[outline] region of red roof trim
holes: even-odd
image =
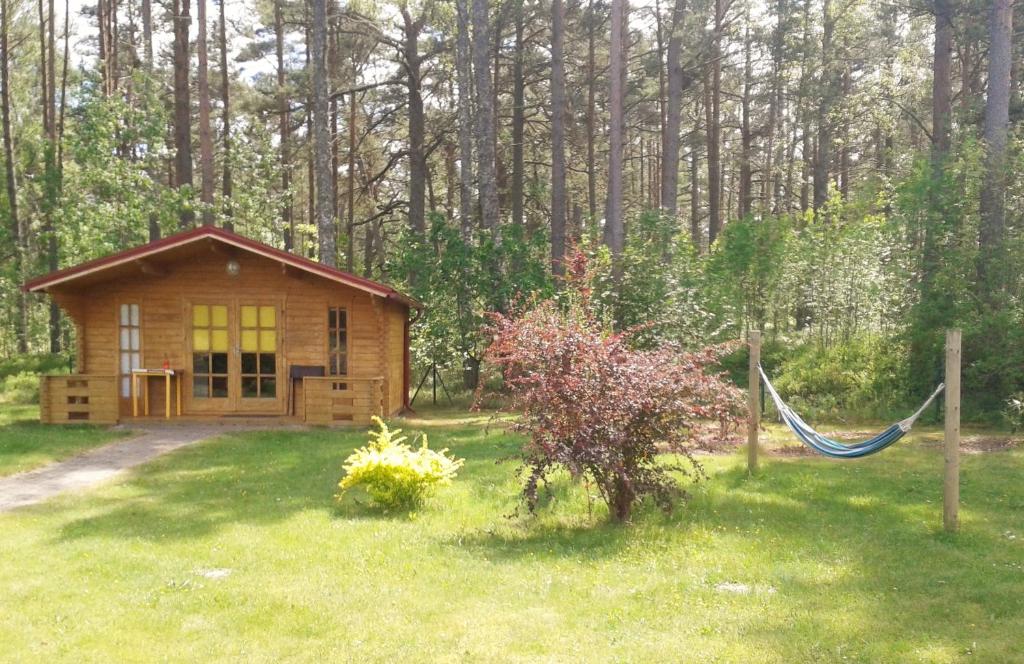
[[[220,228],[209,226],[201,226],[130,249],[86,262],[29,280],[21,287],[27,292],[35,292],[97,271],[156,254],[206,238],[213,238],[228,244],[291,266],[309,273],[380,296],[396,300],[410,307],[421,308],[419,303],[387,285],[348,273],[273,247]]]

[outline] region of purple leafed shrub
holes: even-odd
[[[530,436],[523,452],[524,498],[531,512],[537,507],[539,489],[554,469],[565,468],[575,477],[591,479],[615,521],[628,521],[637,502],[648,497],[667,511],[683,492],[672,472],[699,478],[704,473],[691,453],[696,446],[734,430],[744,412],[741,392],[711,368],[730,347],[718,346],[690,353],[669,345],[647,351],[634,350],[629,342],[636,329],[613,334],[597,317],[591,303],[586,259],[578,253],[569,263],[566,284],[559,301],[545,300],[509,315],[492,314],[490,332],[492,339],[485,358],[500,370],[514,410],[522,415],[512,426]]]

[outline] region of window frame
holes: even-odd
[[[325,324],[325,355],[326,359],[325,374],[329,376],[350,376],[350,366],[349,361],[351,357],[351,307],[346,304],[332,304],[327,306],[327,314]],[[345,314],[345,328],[335,327],[332,332],[330,318],[332,312]],[[343,345],[339,342],[333,352],[331,349],[332,336],[336,336],[343,330],[345,334],[345,341]],[[335,373],[331,372],[331,361],[334,357],[338,359],[337,366],[341,367],[341,359],[344,358],[344,371]]]
[[[281,395],[280,364],[280,351],[282,347],[281,330],[281,318],[283,314],[283,307],[275,303],[257,302],[237,302],[238,320],[236,327],[239,335],[238,348],[238,382],[240,399],[267,402],[278,399]],[[257,351],[244,351],[243,340],[246,331],[255,331],[257,339]],[[256,310],[256,327],[246,326],[244,322],[243,308],[253,306]],[[261,350],[263,338],[262,332],[274,331],[274,348],[270,351]],[[265,307],[274,310],[274,321],[272,326],[263,326],[262,311]],[[273,356],[273,373],[264,373],[262,369],[262,356]],[[244,355],[255,355],[255,372],[245,372]],[[256,395],[247,395],[245,391],[246,379],[256,379]],[[273,380],[273,394],[263,394],[264,382],[267,378]]]
[[[123,400],[131,397],[131,391],[132,369],[142,369],[143,347],[142,320],[141,302],[137,301],[119,302],[115,310],[117,329],[118,352],[117,357],[117,373],[119,377],[119,395]],[[132,349],[131,330],[138,330],[138,349]],[[129,347],[127,351],[122,345],[122,334],[127,328],[129,339]],[[129,373],[124,373],[123,355],[129,354]],[[128,325],[123,324],[122,311],[124,307],[128,307]],[[132,306],[137,314],[137,324],[132,325]],[[138,366],[132,366],[132,359],[137,359]],[[132,358],[133,354],[138,358]]]
[[[192,374],[191,387],[191,395],[194,400],[217,402],[230,399],[231,395],[231,371],[230,367],[231,359],[231,305],[208,302],[191,302],[188,309],[189,317],[189,346],[190,356],[189,368]],[[213,355],[222,353],[213,350],[213,330],[223,330],[227,336],[228,347],[223,353],[225,357],[224,372],[215,372],[213,365]],[[200,351],[195,348],[195,333],[196,329],[206,329],[208,336],[208,350]],[[197,307],[207,307],[207,325],[198,327],[195,322],[195,311]],[[225,326],[214,326],[213,307],[225,307]],[[203,372],[196,372],[195,367],[195,359],[197,354],[206,354],[208,370]],[[223,379],[225,387],[223,395],[215,395],[213,385],[214,379]],[[204,377],[206,381],[206,394],[198,394],[195,388],[196,380]]]

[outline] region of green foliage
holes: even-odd
[[[770,375],[775,375],[779,366],[784,362],[789,355],[794,344],[775,336],[762,337],[761,356],[761,364]],[[719,367],[728,374],[732,381],[741,386],[747,386],[749,363],[749,346],[743,342],[732,352],[722,357],[719,361]]]
[[[796,307],[801,310],[796,327],[806,326],[817,341],[826,345],[841,342],[863,333],[884,329],[887,321],[886,293],[891,284],[890,260],[894,245],[884,216],[876,212],[873,201],[844,201],[836,194],[831,197],[822,211],[798,230],[796,242],[784,260],[788,265],[790,285]]]
[[[4,377],[0,391],[0,397],[5,403],[20,405],[34,404],[39,402],[39,374],[23,372]]]
[[[498,247],[488,237],[464,238],[458,226],[437,213],[431,213],[428,236],[422,239],[407,231],[402,238],[403,251],[397,254],[389,270],[404,280],[407,293],[425,305],[422,314],[418,315],[412,329],[412,360],[421,370],[436,362],[440,370],[450,375],[463,372],[466,386],[473,389],[484,342],[481,331],[485,313],[526,297],[550,292],[552,284],[546,268],[546,236],[542,233],[527,235],[522,228],[507,228]]]
[[[279,186],[282,169],[272,135],[264,125],[246,118],[233,122],[230,162],[233,186],[231,200],[226,203],[219,198],[220,206],[214,210],[220,224],[231,223],[236,231],[272,245],[277,245],[282,238],[281,213],[284,203],[292,192],[281,192]]]
[[[633,339],[634,343],[650,349],[665,341],[674,341],[695,348],[723,338],[722,318],[717,316],[704,292],[706,263],[698,255],[688,237],[677,232],[678,223],[656,211],[643,212],[631,225],[622,262],[622,280],[617,287],[611,278],[610,259],[598,251],[599,258],[593,265],[600,268],[601,280],[595,289],[609,305],[609,310],[620,329],[642,326]]]
[[[345,475],[339,483],[339,498],[354,487],[363,487],[376,504],[386,509],[409,510],[420,506],[431,491],[438,487],[450,484],[465,461],[447,455],[447,449],[436,451],[429,449],[426,433],[422,435],[420,448],[414,449],[406,443],[407,437],[399,435],[402,429],[390,430],[383,420],[374,416],[373,421],[380,430],[376,431],[371,430],[369,444],[354,451],[344,462]]]
[[[182,206],[191,205],[192,192],[173,189],[160,184],[160,175],[166,168],[166,104],[155,94],[147,94],[140,84],[139,97],[130,103],[120,95],[105,97],[96,86],[83,89],[83,97],[70,113],[66,140],[67,162],[64,168],[64,191],[61,202],[60,245],[63,255],[76,261],[97,257],[146,241],[151,218],[166,232],[176,230],[178,222],[178,213]]]
[[[892,339],[876,335],[863,334],[829,346],[813,343],[808,343],[789,350],[774,370],[773,382],[783,397],[802,415],[809,418],[840,420],[850,417],[885,418],[900,414],[910,406],[907,396],[905,367],[906,359],[905,347]],[[941,378],[930,386],[933,390]]]
[[[715,245],[707,265],[706,274],[710,299],[717,304],[716,310],[727,314],[734,323],[762,330],[767,321],[788,317],[784,278],[799,244],[790,219],[783,217],[768,217],[761,219],[747,217],[727,225]],[[736,337],[741,330],[735,327],[731,331]]]
[[[67,373],[70,369],[70,362],[68,357],[62,354],[39,353],[35,354],[17,355],[0,360],[0,379],[22,373],[40,374],[59,373]]]

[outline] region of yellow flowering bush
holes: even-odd
[[[427,437],[424,433],[418,450],[405,443],[407,436],[400,436],[401,429],[390,430],[383,420],[374,415],[373,421],[379,430],[371,430],[369,444],[354,451],[344,462],[345,474],[339,484],[339,498],[347,491],[355,487],[363,487],[375,503],[382,507],[390,509],[409,509],[419,506],[434,487],[449,485],[465,461],[448,455],[448,449],[437,451],[429,449]]]

